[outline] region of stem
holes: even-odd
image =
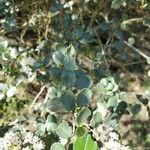
[[[36,96],[31,104],[29,108],[30,111],[36,101],[39,97],[46,87],[46,85],[43,86],[43,88],[42,86],[40,91]]]

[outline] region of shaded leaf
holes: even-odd
[[[92,78],[88,75],[87,75],[82,71],[78,70],[77,72],[76,70],[76,75],[77,79],[75,85],[76,89],[80,90],[84,88],[90,88],[91,87],[93,83]]]
[[[63,71],[61,78],[62,84],[66,86],[67,87],[73,87],[74,86],[76,81],[76,77],[74,71]]]
[[[90,89],[84,89],[78,94],[77,99],[77,104],[79,107],[83,107],[84,106],[90,102],[92,97],[92,93]]]
[[[76,98],[74,94],[70,91],[67,91],[63,93],[61,97],[61,101],[63,108],[64,108],[69,111],[73,110],[75,106]]]
[[[127,103],[125,101],[121,101],[121,103],[120,101],[117,107],[117,110],[116,111],[122,112],[126,110],[127,106]]]
[[[85,131],[83,127],[78,127],[76,130],[76,136],[79,137],[83,136],[85,133]]]
[[[139,104],[135,104],[130,107],[130,112],[134,115],[138,114],[141,110],[141,105]]]
[[[49,100],[47,104],[48,109],[53,112],[61,111],[63,109],[62,106],[61,102],[59,98],[56,98]]]
[[[63,61],[64,67],[66,70],[70,71],[74,71],[75,70],[77,66],[76,67],[76,62],[74,58],[70,56],[66,55]]]
[[[60,81],[62,73],[62,69],[57,67],[52,67],[51,69],[50,67],[49,74],[50,76],[53,80]]]

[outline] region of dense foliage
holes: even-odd
[[[150,83],[149,79],[150,75],[150,42],[150,16],[150,2],[145,0],[80,0],[24,0],[20,1],[12,0],[0,0],[0,100],[0,117],[2,118],[0,122],[0,150],[40,150],[44,149],[57,150],[95,150],[99,149],[106,150],[121,150],[136,149],[140,147],[146,149],[150,147],[150,135],[147,124],[150,120],[150,109],[149,105],[150,91]],[[144,135],[144,131],[138,135],[134,133],[139,139],[135,138],[135,141],[126,135],[121,128],[123,128],[123,120],[133,122],[133,126],[126,130],[141,130],[143,126],[133,121],[141,120],[140,115],[141,111],[147,118],[144,128],[148,133]],[[128,82],[137,79],[142,84],[147,83],[143,90],[134,91],[131,95]],[[139,144],[136,139],[140,140]]]

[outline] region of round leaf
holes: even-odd
[[[72,92],[68,91],[67,91],[63,93],[61,97],[61,101],[63,108],[64,108],[69,111],[73,110],[75,106],[76,97],[75,96]]]
[[[92,97],[92,93],[90,89],[85,89],[83,90],[78,94],[77,99],[77,104],[79,107],[83,107],[84,106],[90,102]]]
[[[73,87],[75,85],[76,77],[74,71],[63,71],[61,78],[62,84],[66,86],[67,87]]]
[[[57,142],[53,144],[52,145],[50,149],[51,150],[65,150],[65,148],[61,143]]]
[[[83,127],[78,127],[76,130],[76,136],[79,137],[83,136],[85,133],[85,131]]]
[[[135,104],[131,106],[130,111],[133,115],[135,115],[139,113],[141,109],[141,105],[139,104]]]
[[[77,66],[76,67],[76,62],[74,58],[70,56],[67,55],[67,57],[66,55],[63,61],[64,66],[66,70],[70,71],[74,71],[75,70]]]
[[[49,100],[47,104],[48,109],[53,112],[56,112],[62,110],[62,106],[61,102],[59,98],[56,98]]]
[[[49,74],[52,79],[58,81],[60,81],[62,72],[62,69],[57,67],[53,67],[49,70]]]
[[[121,103],[120,101],[117,107],[117,111],[122,112],[124,112],[127,107],[127,103],[125,101],[121,101]]]
[[[57,65],[63,65],[64,54],[62,52],[58,51],[56,51],[53,55],[52,57],[54,61]]]
[[[65,121],[59,125],[56,130],[56,132],[60,139],[66,139],[72,136],[72,129],[69,125],[68,122]]]
[[[84,88],[90,88],[91,87],[93,83],[92,79],[88,74],[87,76],[84,72],[80,71],[76,71],[77,80],[76,81],[75,85],[76,89],[80,90]]]

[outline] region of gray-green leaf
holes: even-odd
[[[100,123],[102,122],[102,115],[97,111],[96,110],[93,114],[90,124],[91,124],[91,126],[95,127],[96,126]]]
[[[79,125],[83,122],[91,115],[91,111],[87,108],[83,108],[79,113],[79,115],[77,117],[77,122]]]
[[[74,94],[70,91],[67,91],[63,93],[61,97],[61,101],[63,108],[64,108],[69,111],[73,110],[75,106],[76,98]]]
[[[64,55],[62,52],[58,51],[56,51],[53,55],[52,57],[54,61],[57,65],[63,65],[63,61],[65,56]]]
[[[72,129],[69,125],[68,122],[65,121],[59,125],[56,130],[56,132],[60,139],[66,139],[72,136]]]
[[[83,72],[79,70],[77,72],[76,70],[76,75],[77,79],[75,85],[76,89],[80,90],[84,88],[90,88],[91,87],[93,83],[92,78],[88,75],[87,75]]]
[[[92,93],[90,89],[84,89],[78,94],[77,99],[77,104],[79,107],[83,107],[84,106],[90,102],[92,97]]]
[[[62,72],[62,69],[57,67],[52,67],[51,69],[50,67],[49,74],[50,76],[53,80],[60,81]]]
[[[133,115],[134,115],[138,114],[141,110],[141,105],[139,104],[135,104],[131,106],[130,111]]]
[[[65,69],[69,71],[73,71],[77,68],[75,59],[73,57],[66,55],[63,61],[64,67]]]
[[[53,112],[61,111],[63,109],[62,106],[61,102],[59,98],[56,98],[49,100],[47,104],[48,109]]]
[[[65,150],[65,148],[61,143],[57,142],[53,144],[52,145],[50,149],[51,150]]]
[[[61,78],[62,84],[66,86],[67,87],[73,87],[75,84],[76,79],[76,75],[75,75],[74,71],[63,71]]]
[[[119,96],[118,95],[114,95],[116,96],[111,96],[113,97],[109,98],[108,103],[108,107],[116,107],[118,103]]]

